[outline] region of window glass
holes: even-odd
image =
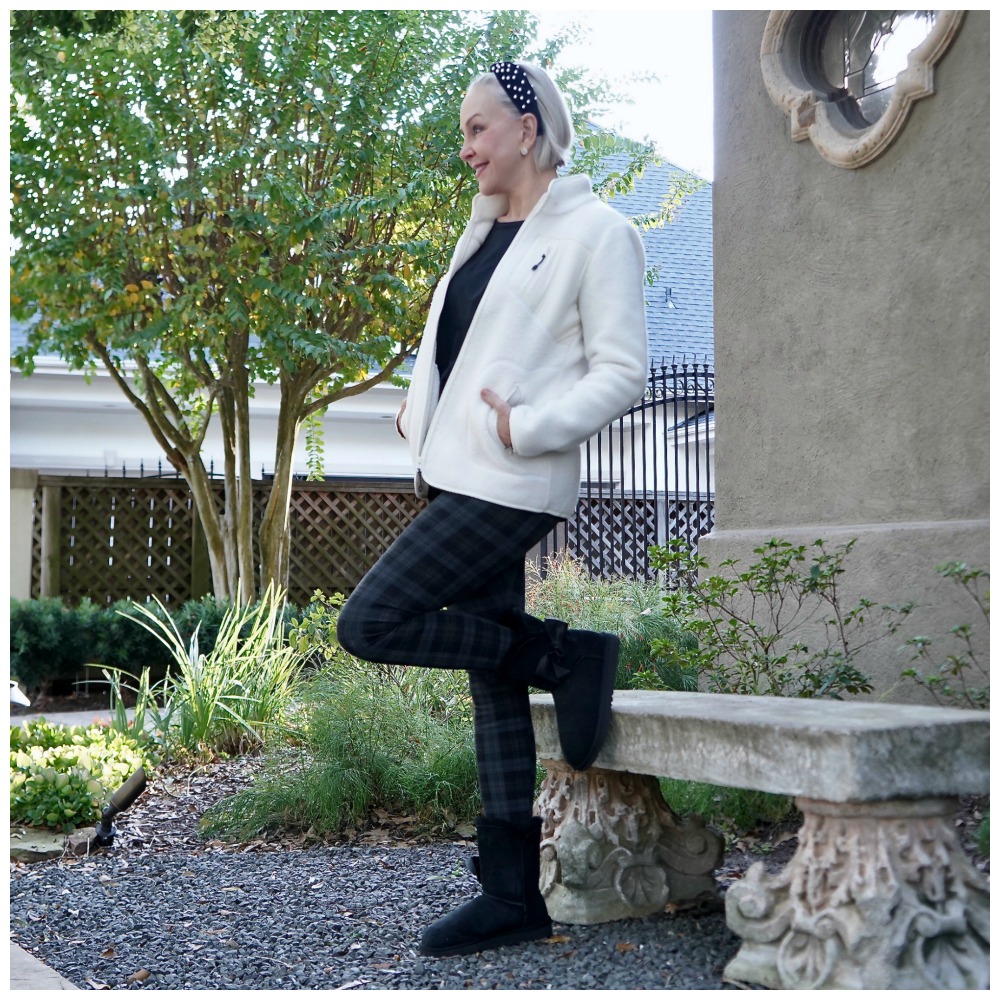
[[[843,93],[841,106],[854,121],[857,126],[871,125],[880,118],[889,104],[897,75],[905,69],[910,52],[922,43],[933,28],[937,11],[838,11],[832,13],[820,47],[821,72],[832,88]]]

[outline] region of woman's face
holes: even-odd
[[[462,103],[460,117],[463,139],[460,156],[475,172],[480,192],[485,195],[509,193],[528,168],[531,157],[521,155],[520,150],[525,144],[526,136],[522,118],[513,115],[499,103],[488,86],[479,85],[471,88]]]

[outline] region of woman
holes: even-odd
[[[479,186],[470,222],[433,297],[409,392],[396,423],[412,449],[417,493],[431,501],[360,583],[340,613],[337,636],[346,650],[371,661],[468,670],[474,706],[477,764],[485,814],[477,822],[482,894],[425,930],[420,949],[426,955],[462,954],[551,935],[551,924],[538,887],[541,820],[532,816],[536,759],[527,687],[552,691],[564,758],[579,771],[591,766],[607,733],[618,652],[616,636],[575,630],[556,620],[540,621],[524,613],[524,557],[554,526],[574,513],[580,490],[580,445],[634,403],[645,389],[646,367],[642,245],[632,225],[596,197],[586,176],[556,177],[573,144],[572,124],[564,99],[547,73],[531,64],[504,62],[473,82],[461,106],[462,158],[475,172]]]

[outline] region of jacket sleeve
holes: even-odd
[[[509,417],[513,452],[528,458],[550,451],[566,451],[579,446],[635,404],[645,392],[647,376],[647,342],[644,295],[645,261],[641,239],[630,223],[619,217],[606,231],[593,253],[582,277],[578,299],[584,351],[589,371],[564,393],[543,403],[514,406]]]

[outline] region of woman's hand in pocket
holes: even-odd
[[[510,432],[510,420],[511,406],[492,390],[484,388],[481,392],[481,397],[496,413],[496,428],[498,436],[505,447],[510,448],[512,444]]]

